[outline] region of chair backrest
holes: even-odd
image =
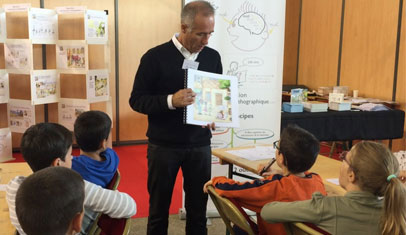
[[[129,233],[131,221],[131,218],[123,218],[115,219],[117,218],[112,218],[105,214],[99,213],[88,233],[88,234],[93,235],[119,235],[123,234],[124,235]],[[121,175],[118,169],[110,182],[106,187],[108,189],[113,190],[117,189],[121,179]]]
[[[236,225],[245,231],[250,235],[254,235],[256,234],[251,227],[249,223],[244,216],[240,211],[231,201],[226,198],[220,196],[215,190],[213,186],[208,186],[208,192],[211,198],[219,213],[225,224],[228,231],[233,235],[235,234],[233,230],[233,225]]]
[[[121,179],[121,175],[118,169],[117,168],[116,172],[113,177],[109,184],[105,187],[108,189],[115,190],[117,189]]]
[[[314,225],[310,225],[306,223],[296,222],[293,222],[289,223],[284,223],[285,228],[287,235],[320,235],[329,234],[329,233],[320,228]]]

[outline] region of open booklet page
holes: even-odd
[[[189,69],[187,75],[186,87],[192,89],[196,94],[195,103],[186,107],[185,124],[204,125],[214,122],[219,127],[239,127],[238,108],[238,81],[237,77],[212,73]]]

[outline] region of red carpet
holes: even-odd
[[[147,217],[148,215],[149,195],[147,189],[147,162],[146,155],[147,145],[135,145],[133,146],[126,146],[114,147],[115,150],[120,158],[119,168],[121,175],[121,179],[118,190],[127,193],[133,197],[137,204],[137,214],[132,218]],[[182,177],[181,170],[177,177],[173,194],[170,210],[170,214],[177,214],[182,205]],[[25,162],[20,153],[13,153],[13,157],[17,159],[9,162]],[[74,149],[72,154],[76,156],[79,155],[79,149]]]
[[[147,191],[147,160],[146,155],[147,145],[135,145],[133,146],[128,146],[114,147],[120,159],[119,169],[121,174],[121,180],[118,189],[131,195],[137,203],[137,213],[133,218],[143,217],[147,217],[148,215],[149,195]],[[170,214],[177,214],[182,205],[182,183],[181,170],[177,177],[171,203]]]
[[[123,192],[126,192],[134,198],[137,204],[137,213],[133,218],[143,217],[147,217],[148,215],[149,195],[147,191],[147,162],[146,155],[147,145],[135,145],[133,146],[126,146],[114,147],[114,149],[120,157],[119,169],[121,174],[121,180],[118,189]],[[173,194],[171,207],[170,208],[170,214],[177,214],[182,205],[182,175],[180,171],[177,178]],[[321,144],[320,154],[328,157],[330,150],[330,146],[326,145],[326,143]],[[24,161],[20,153],[14,153],[13,156],[17,159],[11,162],[22,162]],[[339,153],[341,149],[339,148],[333,153],[333,158],[338,159]],[[74,149],[72,154],[76,156],[79,155],[79,149]]]

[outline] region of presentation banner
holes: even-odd
[[[285,13],[286,0],[211,0],[210,2],[216,10],[215,21],[215,28],[208,46],[217,50],[221,55],[224,74],[236,76],[238,80],[238,90],[239,118],[240,128],[219,128],[213,133],[212,148],[223,148],[271,144],[280,137],[281,101],[284,43]],[[217,157],[212,157],[212,177],[220,175],[227,175],[227,166],[221,166]],[[242,169],[236,169],[240,172],[249,173]],[[192,1],[186,0],[185,4]]]

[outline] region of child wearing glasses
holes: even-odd
[[[257,221],[259,234],[285,234],[285,230],[283,224],[269,224],[263,221],[259,213],[265,204],[274,201],[288,201],[305,200],[310,199],[314,192],[320,192],[324,196],[326,192],[321,177],[314,173],[306,172],[312,167],[315,162],[319,152],[319,142],[312,134],[301,128],[296,126],[288,126],[282,132],[280,140],[276,145],[276,163],[283,171],[276,174],[269,174],[264,178],[246,182],[240,182],[224,177],[215,177],[204,185],[204,191],[207,192],[207,185],[213,185],[217,193],[222,196],[232,199],[242,207],[247,208],[257,213]]]
[[[377,234],[390,235],[388,234],[406,235],[406,187],[402,184],[401,179],[397,177],[399,172],[399,166],[398,162],[390,150],[382,144],[368,141],[364,141],[357,144],[347,153],[342,154],[343,163],[341,167],[339,180],[340,184],[348,192],[343,196],[324,196],[319,193],[314,193],[311,200],[292,202],[273,202],[264,206],[261,212],[262,218],[268,222],[275,223],[297,221],[313,223],[332,234],[366,234],[370,235]]]

